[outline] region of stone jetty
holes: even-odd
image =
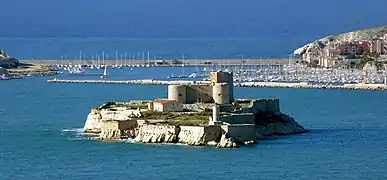
[[[357,84],[332,85],[322,84],[297,83],[289,83],[267,82],[247,82],[243,83],[234,83],[234,87],[252,87],[275,88],[299,88],[322,89],[336,89],[359,90],[387,90],[387,85],[381,84],[365,84],[361,83]],[[53,79],[47,81],[50,83],[78,83],[101,84],[134,84],[155,85],[208,85],[211,83],[208,81],[167,81],[147,79],[143,80],[67,80]]]
[[[208,85],[211,83],[208,81],[165,81],[148,79],[140,80],[69,80],[51,79],[53,80],[49,80],[46,82],[53,83],[79,83],[98,84],[135,84],[154,85],[188,85],[192,84],[199,85]]]

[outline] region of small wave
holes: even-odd
[[[90,138],[84,137],[75,137],[71,138],[68,138],[68,140],[72,141],[83,140],[87,140]]]
[[[122,142],[129,143],[133,143],[133,144],[137,142],[133,141],[135,140],[130,138],[128,139],[122,140]]]
[[[70,129],[63,129],[60,131],[65,132],[70,132],[83,133],[83,128],[72,128]]]

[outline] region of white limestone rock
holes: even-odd
[[[99,138],[102,140],[117,140],[121,138],[121,130],[117,129],[106,129],[108,130],[103,130],[100,134]]]
[[[101,115],[97,110],[93,110],[88,114],[87,119],[84,126],[84,132],[87,133],[100,133],[101,131],[102,116]]]
[[[138,108],[137,110],[122,108],[115,108],[114,110],[112,109],[104,109],[100,110],[96,109],[92,109],[88,116],[84,126],[84,132],[89,133],[100,133],[101,131],[101,124],[103,120],[110,120],[125,121],[135,117],[141,117],[141,112]]]
[[[231,138],[227,137],[227,134],[223,134],[221,138],[219,143],[217,145],[218,148],[239,148],[239,145]]]
[[[199,126],[182,126],[181,125],[180,130],[178,137],[178,142],[190,145],[197,146],[202,146],[214,144],[215,143],[208,143],[210,142],[214,142],[219,141],[220,138],[222,133],[221,128],[218,126],[207,126],[203,127]]]
[[[137,135],[134,140],[135,142],[144,143],[176,143],[177,141],[178,134],[180,129],[178,126],[164,125],[143,125],[139,126]]]

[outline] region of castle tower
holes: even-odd
[[[211,83],[213,90],[213,98],[216,104],[230,104],[234,101],[233,84],[233,76],[232,72],[228,72],[219,71],[215,72],[211,72]]]
[[[176,100],[178,103],[182,103],[183,104],[187,103],[187,86],[185,85],[169,85],[168,88],[168,99],[172,100]]]

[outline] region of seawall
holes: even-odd
[[[355,84],[333,85],[319,84],[297,83],[288,83],[266,82],[249,82],[245,83],[234,83],[234,87],[249,87],[272,88],[299,88],[322,89],[337,89],[358,90],[387,90],[387,85],[381,84]],[[53,79],[46,82],[53,83],[76,83],[99,84],[134,84],[155,85],[208,85],[211,83],[207,81],[172,81],[150,80],[67,80]]]

